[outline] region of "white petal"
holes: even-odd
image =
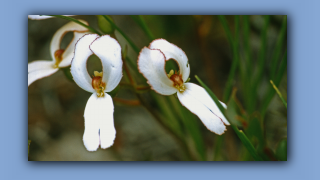
[[[70,66],[72,59],[74,55],[74,51],[75,45],[79,39],[85,35],[85,34],[89,34],[87,33],[89,32],[83,33],[74,32],[74,36],[72,40],[69,44],[67,48],[65,50],[62,55],[62,60],[59,64],[59,67],[65,67]]]
[[[217,116],[227,125],[231,125],[230,124],[222,113],[218,107],[204,88],[196,84],[192,83],[185,83],[186,89],[197,99],[208,108]],[[220,101],[220,102],[225,109],[228,107],[224,104],[224,103]]]
[[[35,61],[28,64],[28,86],[34,82],[35,81],[42,78],[49,76],[54,73],[58,71],[58,68],[53,68],[53,63],[50,61]]]
[[[87,60],[89,56],[93,54],[89,47],[92,42],[97,38],[100,37],[96,34],[87,34],[82,37],[77,43],[75,47],[75,51],[73,59],[71,65],[71,73],[73,77],[74,80],[78,86],[87,91],[90,92],[94,93],[95,91],[92,87],[92,80],[87,71]]]
[[[67,32],[71,31],[76,32],[74,31],[81,32],[87,32],[88,30],[88,29],[74,22],[69,22],[60,28],[54,35],[50,45],[50,50],[51,56],[55,63],[55,58],[54,53],[58,50],[60,49],[60,43],[63,37]],[[83,20],[78,20],[81,22],[87,25],[89,24],[87,22]],[[70,54],[70,51],[69,52]]]
[[[28,73],[35,71],[46,69],[54,68],[53,67],[54,63],[51,61],[41,60],[37,60],[39,61],[35,61],[28,63]]]
[[[84,114],[85,122],[85,129],[83,139],[84,144],[88,151],[96,151],[101,143],[101,148],[107,148],[113,145],[115,137],[116,131],[114,127],[113,116],[114,108],[113,103],[111,97],[107,94],[105,94],[105,97],[99,97],[99,99],[95,93],[92,94],[87,103]]]
[[[148,81],[147,83],[157,92],[160,94],[165,95],[169,95],[173,94],[178,91],[177,90],[177,89],[173,87],[173,81],[169,79],[165,70],[165,57],[163,53],[161,51],[157,50],[152,50],[148,48],[144,47],[141,51],[138,58],[138,68],[139,70],[144,76]]]
[[[121,47],[117,41],[113,38],[108,35],[104,35],[96,39],[90,46],[90,48],[95,55],[96,55],[100,58],[103,69],[103,74],[102,81],[106,83],[106,87],[105,92],[109,92],[113,90],[119,83],[122,77],[122,64],[123,64],[121,56]]]
[[[177,46],[163,39],[156,39],[158,40],[154,40],[149,46],[150,49],[159,49],[163,52],[165,56],[167,61],[170,59],[174,59],[177,63],[179,65],[180,73],[181,75],[182,73],[182,78],[184,82],[187,80],[190,74],[190,67],[188,61],[188,59],[184,51],[182,50]]]
[[[205,126],[211,131],[215,133],[220,135],[224,133],[225,130],[226,132],[226,127],[221,117],[220,117],[215,114],[220,112],[210,110],[215,108],[213,107],[207,107],[208,103],[207,100],[204,101],[205,98],[209,98],[212,101],[208,94],[207,93],[202,91],[197,91],[200,90],[196,87],[197,85],[190,83],[185,83],[187,89],[182,93],[178,92],[177,94],[179,99],[182,104],[183,105],[193,113],[198,116]]]
[[[41,20],[51,18],[53,18],[53,16],[48,16],[42,15],[44,16],[36,15],[28,15],[28,18],[34,20]],[[74,16],[72,15],[63,15],[66,16]]]

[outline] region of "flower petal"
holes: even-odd
[[[105,92],[109,92],[113,90],[119,83],[122,77],[122,64],[123,64],[121,56],[121,47],[117,41],[113,38],[108,35],[104,35],[96,39],[90,46],[90,48],[94,54],[95,54],[100,58],[103,69],[103,74],[102,81],[106,83],[106,87]]]
[[[40,60],[36,60],[38,61],[35,61],[28,63],[28,73],[35,71],[41,70],[44,69],[48,69],[53,68],[53,64],[54,65],[52,61]]]
[[[165,68],[165,57],[163,53],[159,50],[154,50],[144,47],[141,51],[138,58],[138,66],[139,70],[144,76],[148,81],[147,83],[157,92],[160,94],[165,95],[169,95],[173,94],[178,91],[177,90],[177,89],[173,87],[173,81],[169,79],[166,73]]]
[[[230,124],[210,96],[206,91],[205,89],[198,85],[193,83],[185,83],[186,89],[190,92],[192,92],[192,95],[197,99],[209,109],[225,123],[223,124],[229,125],[231,125]],[[228,107],[224,104],[224,103],[220,101],[220,102],[225,109]]]
[[[98,97],[97,97],[96,93],[92,94],[87,103],[84,114],[85,122],[85,129],[83,139],[84,144],[88,151],[96,151],[101,143],[101,148],[107,148],[113,145],[115,137],[116,131],[114,127],[113,116],[114,108],[112,100],[110,96],[106,94],[104,97]]]
[[[63,37],[66,33],[70,31],[77,32],[87,32],[88,30],[88,29],[74,22],[69,22],[60,28],[54,35],[50,45],[50,49],[51,57],[52,57],[54,62],[56,62],[55,57],[54,55],[56,51],[60,49],[60,43]],[[83,20],[78,20],[81,22],[87,25],[89,24],[87,22]],[[67,51],[70,53],[72,53],[72,51]]]
[[[53,65],[52,61],[35,61],[28,64],[28,86],[34,82],[35,81],[42,78],[49,76],[54,73],[58,71],[58,69],[53,67]]]
[[[74,80],[78,86],[87,91],[90,92],[94,93],[95,91],[92,87],[92,80],[87,71],[87,60],[89,56],[93,54],[89,47],[92,42],[97,38],[100,37],[96,34],[87,34],[82,37],[77,43],[75,47],[75,51],[73,59],[71,65],[71,73],[73,77]]]
[[[67,48],[65,50],[62,55],[62,60],[59,64],[59,67],[63,68],[64,67],[70,66],[72,59],[74,55],[74,51],[75,45],[80,38],[84,36],[84,35],[89,33],[90,32],[82,33],[74,32],[74,36],[72,40],[69,44]]]
[[[226,128],[225,124],[229,125],[229,123],[225,120],[222,119],[225,117],[217,115],[222,113],[218,110],[216,110],[216,106],[210,97],[205,90],[201,87],[195,84],[191,83],[185,83],[186,89],[183,93],[178,92],[177,94],[179,99],[181,103],[193,113],[197,115],[206,127],[211,131],[215,133],[220,135],[224,133],[225,130],[226,132]]]
[[[43,16],[39,15],[28,15],[28,18],[34,20],[41,20],[51,18],[53,18],[53,16],[49,16],[41,15]],[[66,16],[74,16],[72,15],[63,15]]]
[[[184,51],[182,50],[177,46],[163,39],[156,39],[158,40],[154,40],[149,46],[150,49],[157,49],[161,50],[164,54],[166,58],[167,62],[169,59],[173,59],[177,62],[178,66],[179,64],[180,74],[182,74],[182,78],[184,82],[187,80],[190,74],[190,67],[188,61],[188,59]]]

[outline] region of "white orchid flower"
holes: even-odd
[[[186,54],[177,46],[163,39],[156,39],[148,47],[144,47],[141,51],[138,60],[138,67],[140,71],[148,81],[147,82],[151,87],[154,90],[158,93],[164,95],[170,95],[177,93],[178,98],[183,105],[193,113],[198,116],[205,126],[211,131],[220,135],[226,131],[226,125],[230,125],[217,106],[206,91],[205,89],[195,84],[186,82],[190,74],[190,68]],[[165,63],[170,59],[174,59],[179,66],[179,73],[175,73],[172,69],[169,74],[166,74],[165,69]],[[226,108],[226,104],[222,103],[225,108]]]
[[[51,61],[42,60],[34,61],[28,64],[28,87],[32,83],[37,80],[51,75],[59,70],[59,68],[70,66],[73,56],[74,48],[76,43],[83,35],[88,34],[88,29],[74,22],[70,22],[60,28],[54,35],[51,41],[50,50],[51,56],[53,60]],[[65,50],[60,49],[60,44],[63,37],[69,31],[74,32],[74,36],[72,41],[69,44]],[[89,24],[86,21],[82,20],[78,20],[87,25]]]
[[[93,93],[87,102],[84,113],[85,125],[85,129],[83,139],[84,144],[88,151],[96,151],[100,145],[104,149],[112,146],[115,138],[116,131],[114,127],[113,116],[114,108],[112,98],[105,92],[109,92],[116,88],[122,77],[122,67],[121,48],[118,42],[108,35],[105,35],[100,37],[95,34],[89,34],[82,37],[76,44],[74,57],[71,64],[71,73],[76,84],[81,88],[89,92]],[[87,60],[93,53],[100,58],[104,72],[99,73],[96,70],[92,79],[87,72]]]
[[[28,15],[28,19],[35,20],[41,20],[55,17],[53,16],[39,15]],[[62,15],[65,16],[75,16],[73,15]]]

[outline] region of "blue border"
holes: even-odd
[[[277,0],[261,1],[252,0],[214,1],[199,0],[195,1],[174,1],[170,0],[152,1],[139,0],[126,2],[118,1],[105,1],[97,2],[93,0],[87,1],[81,0],[64,1],[66,0],[44,1],[29,0],[21,2],[13,1],[2,3],[1,19],[2,23],[1,30],[1,76],[3,81],[1,91],[1,121],[0,130],[1,179],[85,179],[92,178],[162,179],[166,178],[185,179],[198,179],[203,178],[218,179],[257,179],[261,180],[280,179],[317,179],[316,170],[320,170],[318,166],[319,154],[319,133],[318,129],[320,122],[318,104],[320,100],[319,93],[320,61],[317,53],[320,49],[320,30],[319,11],[320,1],[312,0],[305,0],[300,2],[287,0],[281,1]],[[196,162],[192,163],[178,162],[94,162],[89,163],[79,162],[28,162],[26,150],[27,144],[27,76],[27,14],[279,14],[288,15],[288,100],[289,107],[288,114],[288,162]]]

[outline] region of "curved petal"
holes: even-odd
[[[108,35],[104,35],[96,39],[90,46],[90,48],[94,54],[95,54],[100,58],[103,70],[103,74],[102,81],[106,83],[106,87],[105,92],[109,92],[113,90],[119,83],[122,77],[122,64],[123,64],[121,56],[121,47],[117,41],[113,38]]]
[[[74,36],[72,40],[69,44],[67,48],[65,50],[62,55],[62,60],[59,64],[59,67],[63,68],[64,67],[70,66],[72,59],[74,55],[74,51],[75,45],[80,38],[84,36],[84,35],[89,33],[90,32],[82,33],[74,32]]]
[[[182,74],[182,78],[184,82],[187,80],[190,74],[190,67],[188,61],[188,59],[184,51],[182,50],[177,46],[163,39],[158,39],[151,42],[151,44],[149,46],[150,49],[157,49],[161,50],[164,54],[166,58],[167,62],[169,59],[173,59],[177,62],[178,66],[179,64],[180,74]]]
[[[206,91],[205,89],[198,85],[193,83],[185,83],[185,86],[189,93],[190,92],[191,92],[193,96],[197,99],[209,109],[217,116],[222,120],[224,124],[229,125],[231,125],[230,124],[210,96]],[[224,103],[220,101],[220,102],[225,109],[227,108],[227,107]]]
[[[174,82],[170,80],[167,75],[165,69],[165,57],[163,53],[159,50],[154,50],[144,47],[141,51],[138,58],[138,68],[139,70],[144,76],[148,81],[147,82],[151,87],[153,89],[160,94],[165,95],[169,95],[173,94],[178,91],[177,90],[177,89],[173,87]]]
[[[195,91],[199,89],[192,87],[197,85],[189,83],[185,83],[187,89],[183,92],[182,93],[178,92],[177,94],[180,101],[182,105],[183,105],[193,113],[198,116],[203,123],[207,128],[208,129],[213,132],[220,135],[224,133],[225,130],[226,132],[226,127],[223,120],[219,117],[216,115],[217,111],[212,111],[213,107],[207,107],[207,100],[203,103],[203,99],[207,98],[211,100],[210,96],[205,92],[201,91]]]
[[[101,143],[101,148],[107,148],[113,145],[115,137],[116,131],[114,127],[113,116],[114,108],[112,100],[110,96],[106,94],[104,97],[99,97],[99,99],[95,93],[91,95],[88,101],[84,112],[85,124],[85,129],[83,139],[84,144],[88,151],[96,151]]]
[[[54,62],[56,62],[55,57],[54,55],[56,51],[60,49],[60,43],[63,37],[66,33],[70,31],[83,32],[87,32],[88,30],[88,29],[74,22],[69,22],[60,28],[54,35],[51,41],[50,48],[50,50],[51,56]],[[83,20],[78,20],[87,25],[89,24],[87,22]]]
[[[90,92],[94,93],[95,91],[92,87],[92,80],[87,71],[87,60],[89,56],[93,54],[89,47],[92,42],[97,38],[100,37],[96,34],[87,34],[82,37],[77,43],[75,47],[75,51],[73,59],[71,63],[71,73],[73,77],[74,80],[78,86],[87,91]]]
[[[39,61],[35,61],[28,63],[28,73],[35,71],[41,70],[44,69],[48,69],[53,68],[54,63],[51,61],[41,60],[37,60]]]
[[[28,18],[34,20],[41,20],[51,18],[53,18],[53,16],[49,16],[41,15],[43,16],[37,15],[28,15]],[[74,16],[72,15],[63,15],[66,16]]]
[[[49,76],[58,71],[58,69],[53,67],[53,63],[50,61],[35,61],[28,64],[28,86],[34,82],[35,81],[42,78]]]

